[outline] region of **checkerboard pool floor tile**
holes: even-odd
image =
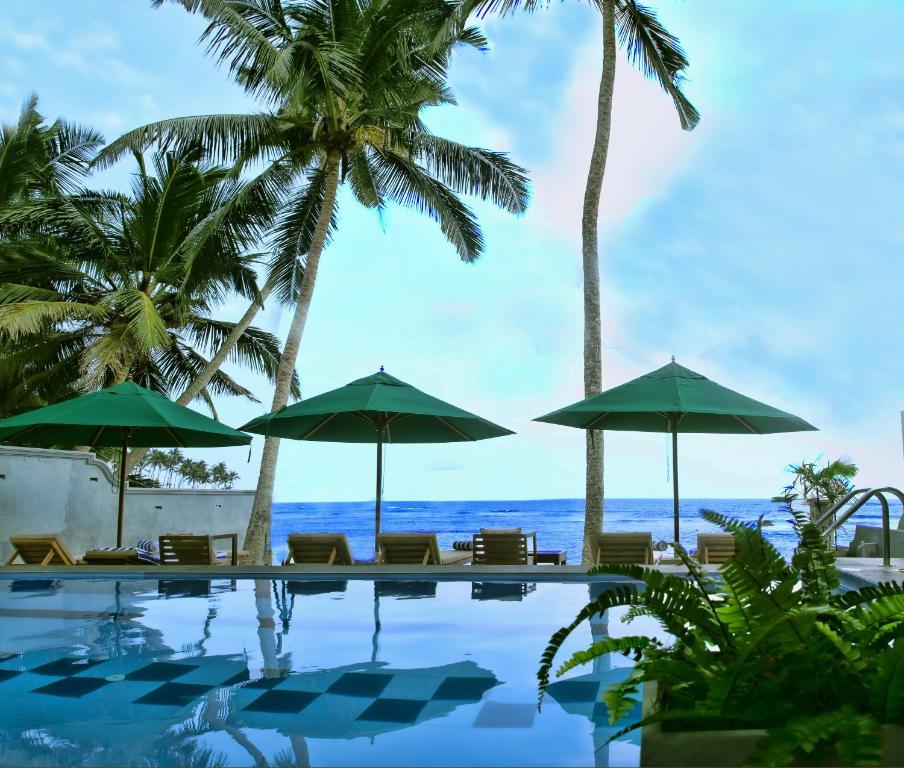
[[[277,713],[299,713],[318,698],[320,694],[301,691],[285,691],[271,690],[264,693],[244,708],[244,710],[251,711]]]
[[[456,701],[478,701],[486,691],[494,687],[498,682],[493,678],[467,677],[446,677],[431,698],[435,700]]]
[[[0,682],[3,682],[19,675],[20,673],[18,670],[0,669]]]
[[[565,680],[552,683],[547,690],[553,698],[560,703],[573,703],[594,702],[599,698],[600,686],[599,681],[589,680]]]
[[[378,698],[357,717],[358,721],[369,721],[399,723],[414,723],[428,702],[406,699],[382,699]]]
[[[136,681],[169,681],[177,678],[197,668],[195,665],[179,664],[164,662],[154,662],[131,672],[125,675],[125,679]]]
[[[31,672],[37,674],[58,677],[68,677],[87,670],[94,666],[103,662],[103,660],[97,659],[75,658],[61,658],[31,669]]]
[[[100,678],[86,677],[65,677],[50,684],[37,688],[34,692],[69,698],[80,698],[109,684],[106,680]]]
[[[327,689],[328,693],[362,697],[377,697],[390,682],[392,675],[386,674],[358,673],[345,673]]]
[[[189,704],[212,689],[213,686],[172,682],[167,682],[135,700],[136,704],[148,704],[181,707]]]

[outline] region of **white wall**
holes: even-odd
[[[106,463],[96,460],[94,453],[0,446],[0,558],[4,562],[11,555],[10,536],[20,534],[57,533],[74,557],[79,557],[89,548],[116,545],[117,496],[114,476]],[[238,532],[240,546],[250,517],[254,492],[238,490],[136,489],[127,489],[125,515],[124,544],[131,547],[140,538],[156,539],[159,535],[170,532],[218,533]]]

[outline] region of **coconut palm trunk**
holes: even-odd
[[[319,262],[326,240],[338,191],[341,153],[333,149],[326,157],[326,188],[322,207],[319,213],[308,253],[305,262],[305,267],[293,317],[280,360],[271,412],[284,407],[288,401],[291,383],[314,289]],[[243,546],[249,553],[252,562],[260,564],[270,564],[272,559],[270,534],[271,528],[271,510],[276,468],[279,448],[279,438],[268,436],[265,441],[254,503]]]
[[[213,377],[220,369],[244,333],[248,329],[274,287],[276,281],[271,277],[260,291],[259,299],[253,301],[220,347],[202,370],[176,400],[179,405],[187,406],[199,395],[210,382]],[[134,468],[144,457],[149,449],[145,448],[137,448],[129,454],[129,458],[127,462],[127,472],[131,472]]]
[[[597,123],[585,190],[582,217],[582,255],[584,290],[584,395],[589,397],[602,391],[601,325],[598,223],[602,186],[605,174],[610,135],[616,63],[615,10],[613,0],[603,2],[603,64],[598,96]],[[585,565],[592,560],[592,539],[602,529],[603,509],[603,431],[591,430],[586,433],[586,467],[585,512],[582,561]]]

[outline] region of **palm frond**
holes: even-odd
[[[484,244],[483,236],[473,212],[446,186],[432,177],[414,162],[391,151],[375,154],[373,162],[375,177],[378,181],[378,187],[386,198],[404,207],[411,208],[426,215],[438,223],[445,237],[454,246],[463,262],[474,262],[482,253]]]
[[[615,10],[617,33],[628,59],[647,77],[657,80],[660,85],[671,97],[678,113],[681,126],[684,130],[691,130],[699,123],[700,114],[683,93],[683,72],[688,66],[687,57],[678,39],[663,26],[653,10],[632,0],[618,0]]]

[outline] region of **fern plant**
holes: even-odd
[[[658,683],[656,705],[639,721],[617,732],[612,739],[648,724],[660,722],[663,730],[767,729],[768,736],[754,756],[755,765],[876,764],[881,753],[881,725],[904,724],[904,639],[904,586],[888,583],[841,593],[833,554],[806,515],[792,512],[799,541],[790,563],[762,536],[763,518],[751,524],[705,510],[702,517],[736,537],[736,555],[714,575],[676,543],[675,548],[690,576],[670,574],[639,565],[613,564],[595,567],[588,573],[626,576],[636,583],[619,584],[585,606],[571,623],[554,634],[542,656],[538,673],[540,704],[549,681],[555,659],[564,641],[585,621],[615,606],[628,606],[627,621],[644,614],[657,620],[669,639],[641,635],[603,639],[574,654],[556,669],[557,676],[607,653],[621,653],[636,660],[630,675],[603,693],[612,725],[636,705],[642,683]]]

